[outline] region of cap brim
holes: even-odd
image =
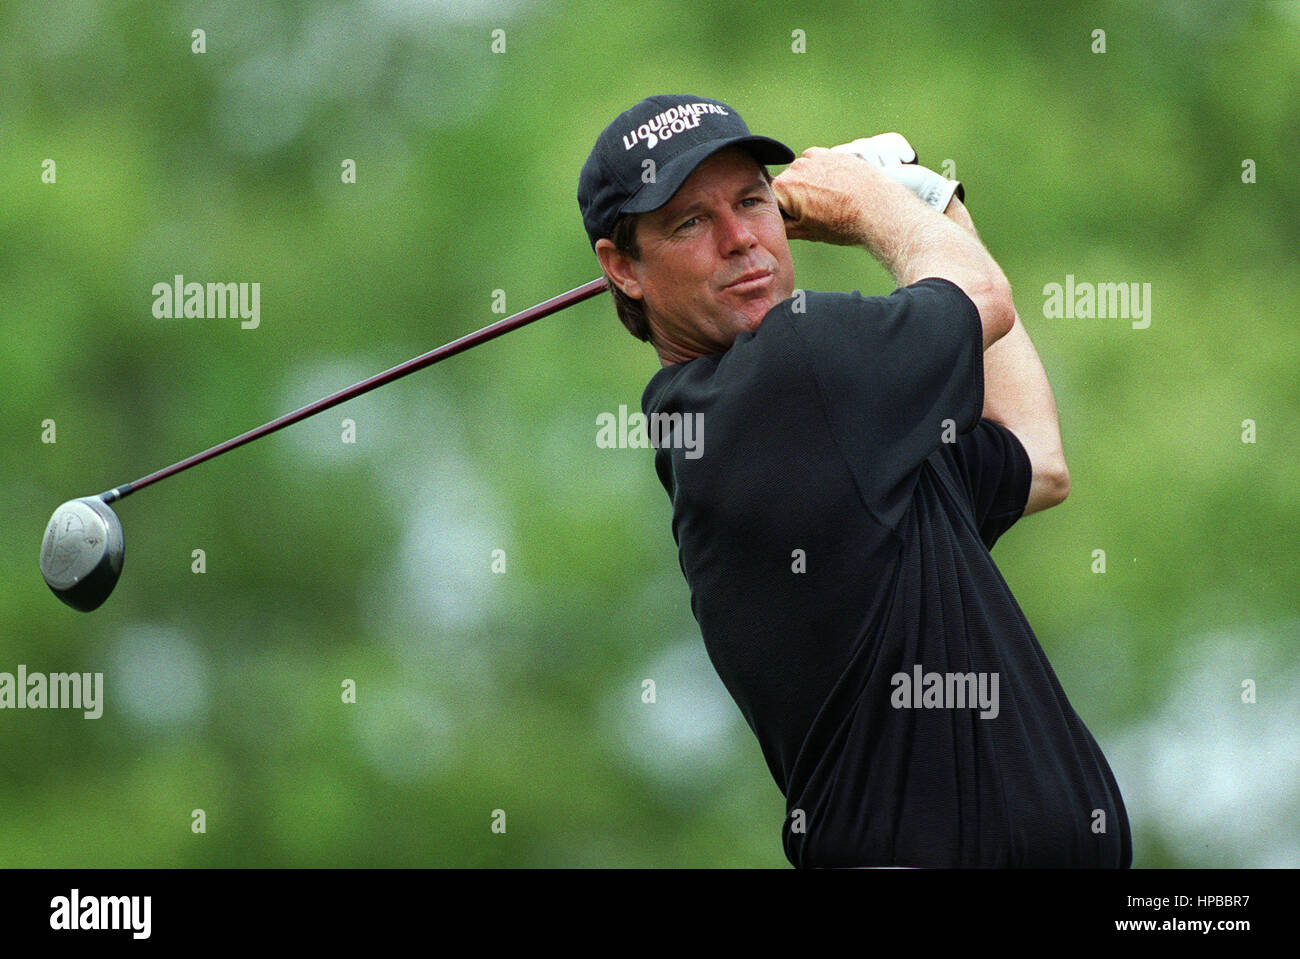
[[[658,209],[668,203],[697,167],[713,154],[729,147],[738,146],[746,148],[761,165],[793,163],[795,153],[784,144],[771,138],[750,135],[712,140],[698,145],[676,157],[657,171],[654,182],[648,183],[620,207],[619,213],[645,213]]]

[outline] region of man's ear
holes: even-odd
[[[642,299],[644,294],[634,269],[632,258],[626,253],[618,250],[610,239],[602,238],[597,241],[595,251],[603,270],[625,295],[633,299]]]

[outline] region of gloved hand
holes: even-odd
[[[964,189],[960,182],[948,179],[929,169],[916,164],[917,154],[903,136],[894,131],[867,138],[861,138],[832,148],[832,150],[854,154],[871,163],[896,182],[908,189],[938,212],[944,213],[954,194],[964,201]]]
[[[871,137],[858,139],[832,148],[837,151],[853,153],[867,160],[877,167],[882,168],[888,165],[911,164],[918,162],[917,154],[910,144],[900,133],[888,132]]]

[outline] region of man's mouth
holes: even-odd
[[[759,290],[771,280],[773,272],[769,270],[755,270],[743,275],[724,287],[725,291],[743,294]]]

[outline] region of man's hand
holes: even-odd
[[[791,239],[803,239],[842,245],[867,245],[870,238],[863,198],[868,193],[882,191],[902,193],[903,189],[872,165],[853,154],[813,147],[808,149],[772,182],[772,188],[786,219],[787,236]]]
[[[964,199],[964,190],[960,182],[948,179],[933,171],[916,164],[917,155],[905,138],[893,131],[868,138],[862,138],[831,148],[836,151],[849,153],[862,158],[908,189],[938,212],[945,213],[954,195],[960,200]]]

